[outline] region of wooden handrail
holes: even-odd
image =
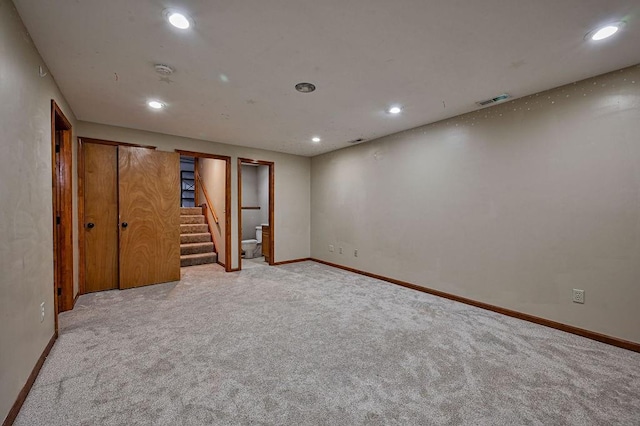
[[[202,189],[202,191],[205,197],[206,202],[211,211],[214,220],[217,225],[219,222],[219,220],[214,207],[213,203],[212,203],[207,191],[206,187],[197,169],[194,169],[196,178],[200,185]]]

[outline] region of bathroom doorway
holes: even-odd
[[[239,253],[239,269],[241,269],[243,260],[248,261],[265,263],[270,265],[274,265],[274,162],[238,158],[238,207]]]

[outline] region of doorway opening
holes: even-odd
[[[226,272],[231,272],[231,217],[230,213],[231,201],[231,157],[225,156],[188,151],[176,150],[180,155],[181,177],[180,183],[181,197],[181,265],[184,267],[208,263],[217,263],[224,267]]]
[[[239,269],[242,269],[242,261],[265,262],[270,265],[274,265],[274,162],[240,158],[238,158],[238,195]]]
[[[73,236],[72,225],[72,127],[69,121],[53,99],[51,105],[52,149],[52,186],[53,222],[54,295],[55,326],[58,330],[57,317],[58,313],[73,309],[74,304],[73,291],[73,245],[72,240]]]

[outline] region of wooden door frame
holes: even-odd
[[[52,166],[52,202],[53,244],[54,294],[54,313],[56,334],[58,330],[58,312],[73,309],[74,302],[73,287],[73,239],[72,164],[72,125],[55,101],[51,99],[51,144]],[[60,133],[60,145],[56,144],[56,136]],[[56,162],[56,154],[58,150],[59,163]],[[61,292],[59,299],[57,291]],[[60,200],[57,198],[60,193]]]
[[[90,143],[117,146],[123,146],[142,147],[150,149],[156,149],[155,146],[144,145],[96,139],[84,137],[78,137],[77,157],[78,159],[77,173],[78,177],[78,233],[79,259],[79,289],[78,294],[86,294],[86,273],[85,230],[85,215],[84,206],[85,178],[84,173],[85,161],[83,145],[86,143]]]
[[[237,271],[242,269],[242,219],[242,164],[264,165],[269,167],[269,220],[270,234],[269,257],[269,265],[275,265],[275,242],[274,221],[275,199],[275,162],[243,158],[239,157],[237,166],[238,180],[238,266]]]
[[[225,272],[232,272],[231,263],[231,157],[227,156],[183,150],[176,149],[175,152],[179,153],[182,156],[187,156],[194,157],[196,161],[194,163],[194,171],[197,166],[197,160],[201,158],[210,159],[221,160],[225,162],[225,206],[224,210],[225,230],[225,260],[224,264]],[[196,178],[195,185],[195,194],[196,204],[197,206],[198,194],[198,184]]]

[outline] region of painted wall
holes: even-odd
[[[77,132],[79,136],[156,146],[160,150],[171,151],[178,149],[229,156],[232,158],[232,201],[231,205],[232,233],[232,268],[238,267],[238,192],[237,157],[275,162],[275,254],[274,258],[276,262],[294,259],[309,257],[310,237],[310,158],[293,155],[205,141],[118,127],[78,121]],[[144,111],[140,112],[158,114],[158,119],[162,120],[162,114],[170,114],[169,111]]]
[[[242,165],[242,207],[259,207],[258,194],[258,167],[246,165]],[[256,235],[255,227],[259,225],[261,216],[260,215],[260,210],[243,209],[242,214],[242,240],[255,239]]]
[[[55,99],[75,129],[75,118],[58,89],[50,73],[43,77],[39,76],[39,66],[46,68],[11,2],[7,0],[0,0],[0,105],[0,146],[4,147],[0,161],[0,420],[4,420],[42,352],[54,334],[53,239],[52,218],[51,99]],[[40,323],[40,302],[45,302],[45,319]],[[77,290],[77,254],[74,269],[76,277],[74,281]],[[74,235],[77,228],[77,219],[74,212]],[[76,192],[75,170],[74,166],[74,192]]]
[[[545,92],[317,157],[312,158],[312,256],[313,257],[640,343],[640,323],[637,305],[640,293],[640,66],[630,68]],[[572,303],[572,288],[585,289],[585,305]],[[330,244],[335,245],[334,253],[327,250]]]
[[[226,251],[225,240],[226,224],[224,218],[226,212],[225,199],[226,192],[225,191],[226,165],[225,161],[221,160],[206,158],[200,158],[198,161],[200,175],[207,189],[207,192],[210,197],[219,220],[216,224],[211,213],[211,209],[208,210],[209,217],[209,221],[215,233],[214,238],[218,255],[218,261],[224,264]],[[205,202],[205,198],[201,187],[199,187],[199,199],[201,204]]]
[[[258,206],[260,207],[259,214],[258,224],[269,224],[269,166],[262,165],[257,167],[258,197]]]

